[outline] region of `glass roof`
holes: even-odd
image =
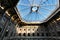
[[[20,16],[19,16],[23,22],[27,22],[29,23],[33,22],[31,23],[36,22],[45,22],[43,21],[47,20],[48,16],[49,18],[51,14],[52,16],[52,14],[59,6],[59,0],[20,0],[17,5],[17,8]]]

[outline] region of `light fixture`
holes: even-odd
[[[36,24],[40,23],[43,23],[47,21],[57,13],[55,13],[56,11],[59,7],[59,0],[19,0],[18,4],[16,5],[17,9],[16,7],[15,9],[18,15],[22,22],[29,24],[33,23],[34,24],[38,23]]]

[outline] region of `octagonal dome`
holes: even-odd
[[[19,17],[22,22],[30,24],[31,23],[42,23],[46,22],[57,13],[55,13],[56,11],[59,7],[59,0],[19,0],[18,4],[16,5],[17,9],[18,10],[16,10]]]

